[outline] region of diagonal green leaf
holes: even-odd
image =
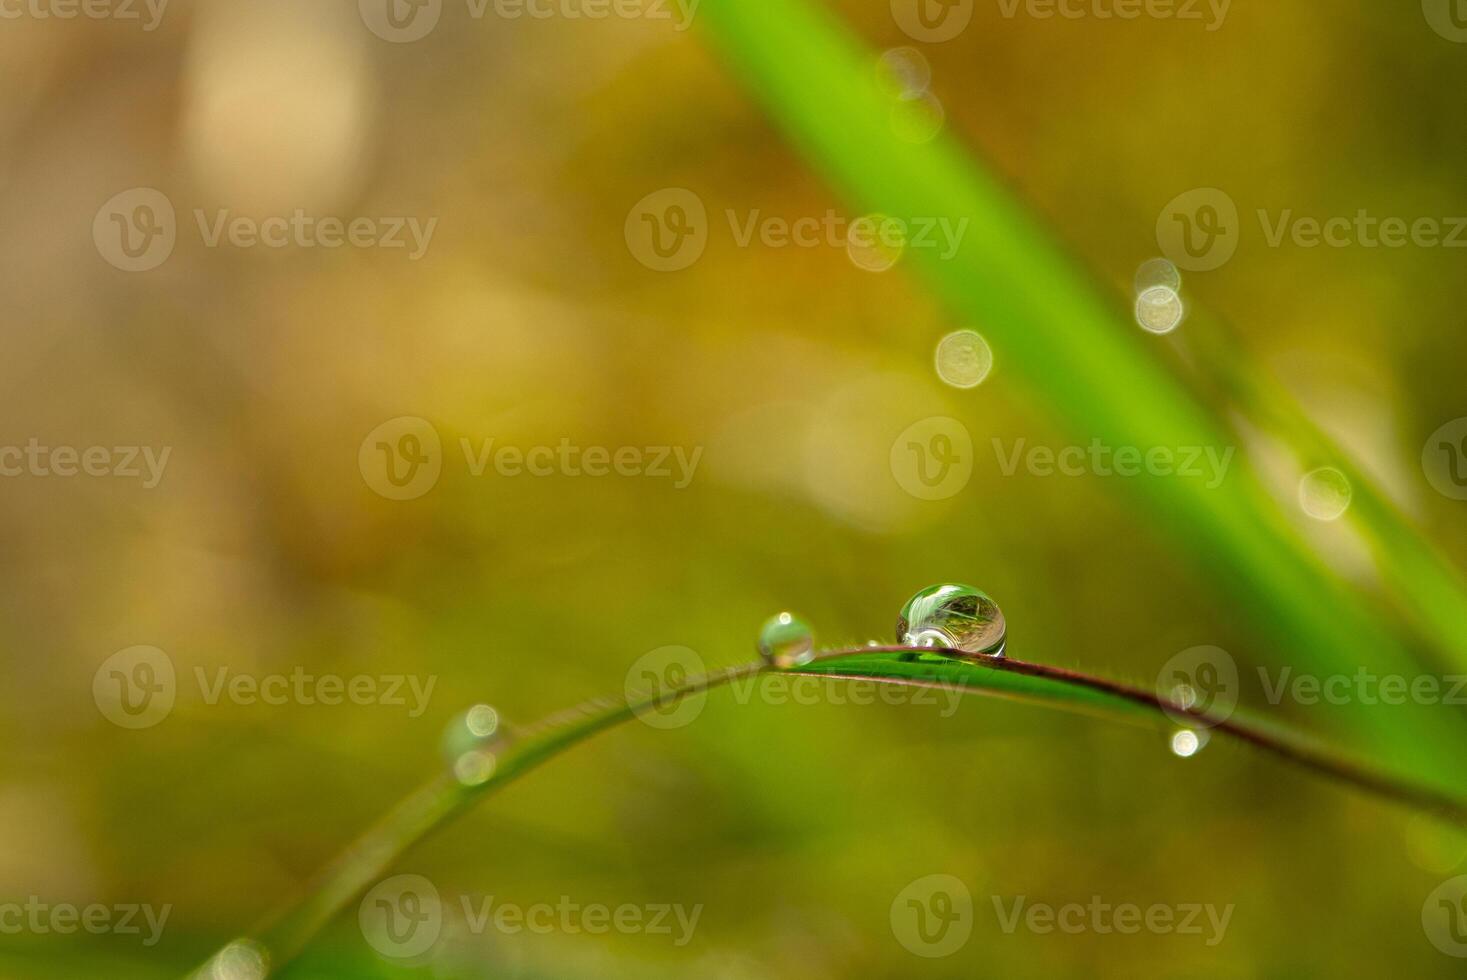
[[[1125,305],[1103,293],[1000,182],[944,135],[928,143],[905,142],[891,128],[891,101],[876,82],[874,54],[824,10],[807,0],[707,0],[701,15],[732,64],[793,141],[857,208],[909,221],[933,217],[968,222],[967,233],[951,259],[914,249],[908,252],[946,305],[988,331],[1010,366],[1018,371],[1083,442],[1095,437],[1112,446],[1226,446],[1226,429],[1143,347]],[[1345,588],[1299,536],[1253,471],[1242,465],[1222,486],[1211,490],[1194,481],[1147,477],[1127,482],[1139,488],[1146,518],[1167,529],[1268,639],[1267,648],[1290,650],[1301,670],[1353,674],[1358,667],[1410,676],[1421,667],[1391,629]],[[1330,723],[1361,752],[1406,766],[1420,777],[1448,787],[1463,782],[1457,759],[1467,726],[1455,712],[1412,704],[1382,712],[1356,702],[1340,708]]]

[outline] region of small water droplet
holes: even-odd
[[[1180,291],[1182,280],[1181,274],[1172,262],[1164,258],[1154,258],[1140,264],[1135,274],[1134,281],[1135,290],[1138,295],[1153,287],[1164,287],[1176,292]]]
[[[1183,758],[1189,758],[1195,755],[1206,745],[1210,738],[1209,733],[1204,729],[1181,728],[1173,732],[1170,738],[1170,748],[1174,755]]]
[[[886,215],[878,214],[868,214],[854,219],[847,230],[846,244],[848,257],[857,267],[870,272],[884,272],[893,267],[901,257],[906,245],[906,229],[904,224]]]
[[[957,649],[968,653],[999,657],[1004,655],[1006,640],[1006,623],[1002,611],[992,599],[981,591],[966,585],[947,583],[928,587],[915,594],[902,608],[896,630],[898,643],[910,646],[935,646]]]
[[[477,785],[487,780],[493,773],[496,763],[495,749],[502,738],[501,720],[496,709],[486,704],[476,704],[455,716],[446,726],[440,743],[443,755],[453,770],[455,776],[463,785]]]
[[[250,939],[240,939],[229,943],[213,957],[204,976],[209,980],[262,980],[268,973],[270,959],[268,951],[262,944]]]
[[[930,92],[921,92],[914,95],[904,96],[893,101],[890,114],[890,121],[893,132],[902,140],[919,144],[931,141],[942,130],[945,120],[945,110],[940,100]]]
[[[1299,499],[1301,507],[1309,517],[1322,521],[1333,521],[1342,516],[1349,507],[1353,496],[1351,484],[1345,474],[1336,468],[1324,467],[1309,472],[1301,480],[1299,488]]]
[[[478,786],[488,781],[492,776],[497,766],[497,757],[494,752],[486,748],[471,750],[460,755],[453,763],[454,776],[462,786]]]
[[[993,352],[987,341],[976,331],[964,329],[946,335],[937,345],[935,363],[939,377],[947,384],[957,388],[966,389],[975,387],[985,380],[993,367]]]
[[[766,663],[780,669],[788,669],[808,664],[815,657],[813,629],[803,620],[788,612],[782,612],[766,621],[760,629],[758,643],[759,653]]]
[[[1171,332],[1181,323],[1185,311],[1183,303],[1175,290],[1166,286],[1153,286],[1141,292],[1137,298],[1135,306],[1135,314],[1137,322],[1143,329],[1156,334],[1165,334]]]
[[[876,71],[878,82],[888,95],[894,97],[911,97],[927,91],[931,81],[931,69],[924,55],[914,47],[907,46],[890,49],[883,53],[878,60]]]

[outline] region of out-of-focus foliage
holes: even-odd
[[[128,935],[0,935],[0,974],[24,977],[176,977],[279,903],[440,761],[438,733],[467,704],[487,700],[516,723],[620,687],[638,657],[668,644],[690,647],[711,665],[749,658],[757,625],[778,608],[798,609],[830,644],[888,638],[901,600],[931,581],[973,581],[1003,603],[1013,654],[1150,683],[1167,658],[1198,643],[1225,647],[1241,666],[1244,702],[1309,723],[1309,708],[1267,705],[1256,667],[1305,662],[1258,628],[1175,537],[1158,532],[1120,478],[1004,475],[992,444],[1062,447],[1075,441],[995,342],[993,374],[972,391],[944,386],[931,369],[936,341],[961,326],[902,261],[885,273],[858,269],[842,247],[741,247],[727,218],[856,216],[793,149],[702,35],[649,19],[472,18],[451,2],[431,37],[394,45],[366,30],[353,3],[173,1],[157,31],[89,19],[0,21],[0,182],[5,444],[172,447],[165,479],[0,479],[7,683],[0,690],[0,894],[7,900],[173,906],[156,947]],[[969,700],[953,715],[926,705],[773,704],[712,695],[695,723],[671,731],[631,724],[566,755],[414,852],[406,865],[451,898],[704,905],[690,944],[651,935],[446,935],[432,968],[394,967],[365,944],[354,913],[340,917],[292,976],[753,977],[1208,975],[1454,974],[1421,932],[1422,900],[1467,857],[1467,840],[1218,740],[1187,760],[1150,733],[1015,704]],[[1464,281],[1452,248],[1269,248],[1255,212],[1444,218],[1467,213],[1458,104],[1467,57],[1408,10],[1288,2],[1234,5],[1217,32],[1183,21],[1009,18],[981,3],[960,38],[921,47],[952,136],[990,165],[1121,302],[1155,243],[1156,214],[1183,190],[1224,187],[1244,215],[1244,240],[1225,267],[1187,277],[1184,295],[1226,315],[1265,368],[1382,483],[1392,503],[1449,554],[1467,554],[1462,505],[1433,492],[1419,469],[1423,441],[1462,407]],[[1196,936],[1004,933],[994,908],[1029,901],[1236,904],[1224,942],[1209,948]],[[194,216],[292,214],[438,219],[429,250],[208,247]],[[471,474],[458,440],[509,446],[701,447],[694,479]],[[433,677],[427,708],[205,700],[221,667],[231,673]],[[178,702],[165,722],[137,732],[109,725],[92,699],[93,673],[113,652],[142,643],[165,650],[179,672]],[[139,185],[162,190],[178,210],[178,247],[159,269],[128,275],[99,258],[91,226],[104,201]],[[904,494],[888,468],[891,443],[912,422],[940,414],[965,423],[977,458],[964,492],[934,503]],[[892,937],[891,904],[912,880],[954,874],[975,896],[974,939],[954,957],[918,961]],[[385,500],[364,481],[357,456],[367,433],[399,415],[431,419],[445,450],[437,487],[413,501]],[[687,187],[707,205],[710,241],[691,269],[657,274],[638,262],[624,238],[627,213],[648,193]],[[1392,616],[1367,552],[1345,523],[1317,524],[1291,509],[1297,532],[1373,614]],[[883,4],[831,3],[876,50],[912,45]]]

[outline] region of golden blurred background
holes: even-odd
[[[1249,672],[1269,647],[1132,503],[1122,479],[1004,474],[991,444],[1066,446],[1038,391],[1007,375],[1001,345],[982,385],[958,389],[933,370],[938,340],[962,328],[900,263],[862,268],[840,240],[782,246],[738,239],[748,221],[857,218],[783,140],[690,18],[567,16],[568,0],[520,17],[448,1],[428,35],[399,44],[363,0],[187,0],[62,19],[67,0],[9,0],[0,29],[0,273],[4,286],[3,446],[52,450],[0,481],[6,645],[0,803],[0,902],[171,908],[162,935],[0,928],[0,977],[179,977],[270,912],[433,768],[448,719],[478,701],[518,724],[621,687],[640,656],[676,644],[714,665],[746,661],[765,617],[795,609],[827,645],[889,640],[901,601],[933,581],[971,581],[1003,603],[1013,655],[1150,684],[1161,663],[1193,644],[1221,645]],[[1467,839],[1221,740],[1183,760],[1154,731],[976,697],[951,714],[914,704],[778,704],[713,695],[694,724],[668,731],[633,722],[563,756],[414,850],[397,870],[426,876],[446,898],[703,907],[688,943],[648,932],[446,930],[431,956],[400,963],[364,941],[353,902],[287,977],[929,977],[1453,975],[1458,965],[1422,936],[1422,899],[1467,859]],[[1224,313],[1263,361],[1449,553],[1467,554],[1467,520],[1421,476],[1422,441],[1464,408],[1462,254],[1449,248],[1271,247],[1254,215],[1463,215],[1467,48],[1438,35],[1417,9],[1234,0],[1215,31],[1203,20],[1038,17],[979,1],[959,37],[930,43],[904,33],[887,2],[831,2],[871,45],[928,68],[947,132],[992,164],[1119,297],[1156,249],[1157,213],[1189,188],[1223,187],[1243,214],[1242,242],[1226,266],[1187,278],[1187,297]],[[1004,931],[997,907],[1029,902],[1235,905],[1225,936]],[[426,704],[326,703],[209,695],[218,679],[299,672],[432,683]],[[972,893],[972,939],[951,956],[915,956],[896,936],[894,902],[912,882],[953,875]],[[892,441],[931,417],[958,419],[973,438],[971,473],[960,493],[922,500],[892,471]],[[113,722],[96,694],[101,665],[134,647],[157,648],[177,673],[171,710],[133,730]],[[629,234],[639,202],[670,189],[688,190],[706,210],[706,248],[686,269],[657,272]],[[437,437],[436,475],[419,494],[374,467],[380,443],[403,453]],[[575,448],[545,475],[475,468],[476,452]],[[66,475],[54,447],[107,448],[109,475]],[[1356,552],[1345,534],[1320,523],[1309,533],[1347,573]],[[601,447],[641,473],[587,474],[587,448]]]

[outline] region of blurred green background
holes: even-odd
[[[1004,475],[989,446],[1085,444],[1046,413],[1047,392],[1007,374],[1002,344],[980,387],[951,388],[932,369],[938,339],[963,327],[901,263],[872,273],[838,247],[740,246],[723,215],[856,216],[778,133],[703,35],[648,17],[475,17],[451,1],[430,36],[401,45],[374,35],[354,2],[172,0],[156,31],[122,20],[14,18],[0,24],[0,256],[4,288],[3,444],[172,447],[162,481],[25,475],[0,479],[6,645],[0,783],[0,901],[173,907],[156,946],[131,935],[0,934],[0,977],[178,977],[277,906],[436,766],[447,720],[479,700],[518,724],[621,687],[639,656],[681,644],[714,666],[749,659],[759,622],[785,607],[808,617],[825,645],[889,640],[900,603],[927,583],[969,580],[1003,603],[1013,655],[1151,685],[1163,662],[1199,643],[1224,647],[1244,671],[1243,701],[1309,724],[1307,708],[1264,703],[1254,667],[1291,662],[1175,536],[1160,534],[1123,478]],[[352,902],[288,977],[795,977],[1456,975],[1422,930],[1422,901],[1467,862],[1467,837],[1219,739],[1181,760],[1157,731],[976,697],[950,717],[924,705],[777,705],[716,692],[693,724],[665,732],[633,721],[554,761],[414,850],[395,870],[426,875],[447,899],[704,906],[691,943],[645,934],[474,935],[449,927],[427,961],[398,965],[365,943]],[[1434,491],[1420,468],[1423,441],[1464,409],[1461,253],[1449,248],[1269,247],[1253,214],[1463,216],[1467,48],[1438,36],[1418,10],[1235,0],[1217,31],[1196,20],[1009,17],[991,0],[955,39],[933,44],[904,34],[887,3],[830,3],[876,51],[911,46],[928,65],[949,133],[991,165],[1125,306],[1165,204],[1192,187],[1224,187],[1244,217],[1233,260],[1185,280],[1184,296],[1225,316],[1258,359],[1447,554],[1467,554],[1463,505]],[[207,247],[193,212],[258,217],[313,214],[438,220],[428,250]],[[1225,937],[1004,932],[993,901],[1235,905]],[[514,446],[682,447],[703,452],[688,486],[657,478],[471,474],[458,440]],[[425,712],[387,705],[207,703],[194,673],[284,674],[434,678]],[[157,188],[177,210],[177,248],[157,269],[128,274],[106,261],[91,230],[103,202],[132,187]],[[957,418],[974,437],[973,475],[960,494],[931,502],[904,492],[889,463],[897,434],[931,415]],[[109,723],[92,695],[99,665],[136,644],[164,650],[178,672],[177,702],[164,721],[136,731]],[[664,274],[639,263],[624,226],[637,202],[664,188],[692,189],[709,212],[708,248],[687,270]],[[895,938],[892,903],[912,881],[941,872],[973,893],[973,937],[951,957],[916,957]],[[442,477],[416,500],[385,499],[358,460],[368,433],[404,415],[428,420],[442,441]],[[1279,510],[1368,605],[1381,591],[1369,556],[1345,522],[1311,522],[1283,476]],[[1237,465],[1268,469],[1245,443]]]

